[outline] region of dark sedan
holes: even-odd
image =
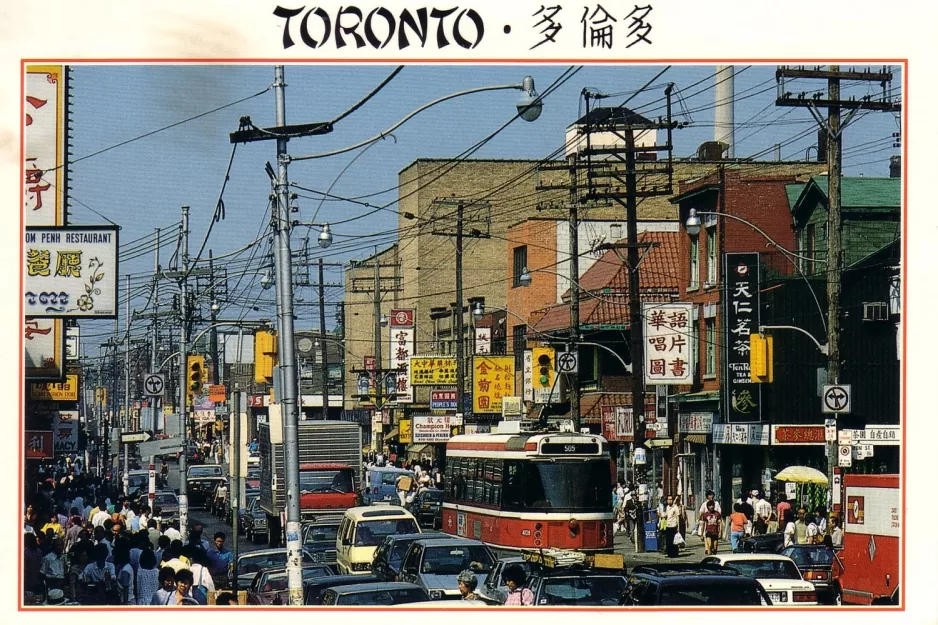
[[[413,542],[422,539],[437,538],[444,539],[452,536],[446,534],[426,533],[414,533],[410,534],[396,534],[385,537],[375,552],[372,569],[379,579],[386,581],[396,581],[404,558]]]
[[[345,586],[355,584],[368,584],[380,581],[377,577],[371,574],[363,575],[344,575],[312,579],[308,581],[304,580],[304,601],[305,605],[322,605],[323,594],[331,587],[340,585]]]
[[[792,545],[782,550],[781,554],[791,558],[801,572],[803,579],[812,583],[816,590],[818,601],[836,605],[842,605],[842,594],[840,584],[840,576],[845,568],[836,553],[823,545],[805,545]]]
[[[784,545],[784,535],[781,533],[770,533],[770,534],[751,536],[739,544],[738,551],[744,553],[779,553]]]
[[[412,502],[408,508],[418,521],[418,525],[422,528],[427,528],[436,530],[442,527],[442,513],[443,491],[435,488],[430,488],[419,491]]]
[[[285,567],[272,567],[259,570],[248,588],[248,605],[284,605],[288,603],[288,579]],[[304,565],[302,571],[304,585],[307,581],[332,576],[332,571],[327,567],[320,565]]]
[[[378,583],[335,586],[328,589],[322,594],[322,605],[355,606],[391,606],[405,603],[430,602],[430,596],[421,588],[415,584],[396,582],[378,582]]]
[[[208,508],[211,506],[215,491],[219,484],[227,482],[227,478],[221,477],[194,477],[190,476],[187,480],[187,493],[190,507],[199,507]]]

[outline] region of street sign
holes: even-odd
[[[173,454],[183,451],[182,439],[178,437],[163,439],[158,439],[148,442],[142,443],[138,445],[138,452],[140,457],[144,458],[152,456]]]
[[[578,355],[574,352],[562,352],[557,354],[555,359],[556,365],[556,369],[558,373],[576,373],[578,370]]]
[[[872,444],[863,443],[865,444],[859,444],[853,447],[853,459],[863,459],[874,456],[874,449]]]
[[[850,398],[851,386],[844,384],[838,385],[824,385],[822,393],[822,413],[827,414],[850,414],[851,410],[851,400]]]
[[[849,446],[853,444],[852,434],[852,430],[840,430],[837,434],[837,440],[839,445],[844,446]]]
[[[147,373],[144,382],[144,388],[147,396],[162,396],[165,391],[165,379],[163,374],[157,373]]]
[[[825,419],[825,442],[831,443],[837,441],[836,419]]]
[[[838,448],[839,451],[838,456],[838,465],[841,467],[852,467],[852,447],[849,445],[840,445]]]
[[[145,431],[139,431],[137,432],[129,432],[121,435],[121,443],[125,444],[134,443],[143,443],[150,440],[152,437],[152,433]]]

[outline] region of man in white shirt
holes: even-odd
[[[767,531],[769,521],[772,514],[772,506],[765,498],[764,492],[760,491],[754,507],[754,512],[753,527],[755,535],[764,535]]]
[[[166,529],[162,534],[169,537],[171,541],[180,540],[182,539],[181,533],[178,528],[178,521],[173,521]]]
[[[110,515],[107,511],[106,503],[105,505],[104,502],[99,502],[99,510],[91,518],[91,522],[94,527],[103,527],[104,522],[110,519]]]

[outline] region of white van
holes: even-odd
[[[362,575],[371,573],[374,553],[386,536],[398,534],[422,533],[415,519],[408,511],[396,506],[361,506],[346,510],[342,519],[336,539],[336,556],[339,575]]]

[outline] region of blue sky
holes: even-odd
[[[126,273],[132,274],[132,309],[144,308],[153,260],[151,239],[154,228],[164,228],[163,243],[175,239],[181,204],[190,205],[190,252],[195,256],[206,233],[233,149],[227,138],[245,114],[258,126],[274,126],[273,90],[230,107],[87,158],[95,152],[263,91],[273,80],[272,65],[116,65],[74,66],[72,111],[71,224],[117,223],[122,227],[121,294]],[[384,205],[396,199],[397,173],[417,158],[453,158],[513,118],[519,91],[495,91],[466,96],[432,107],[393,132],[396,140],[381,140],[350,164],[359,152],[290,164],[290,182],[343,197],[359,197],[371,204]],[[405,67],[383,90],[353,114],[338,123],[330,135],[290,140],[290,155],[315,154],[349,146],[380,133],[423,104],[449,93],[482,86],[519,83],[525,75],[533,76],[542,94],[569,68],[550,65],[419,65]],[[602,66],[585,66],[546,96],[543,114],[535,123],[514,122],[476,152],[474,158],[541,159],[562,145],[565,127],[583,113],[582,88],[611,94],[604,104],[618,105],[658,74],[664,66]],[[774,158],[773,144],[780,143],[783,160],[799,160],[816,140],[817,127],[807,110],[775,107],[775,66],[736,66],[736,157],[763,153],[762,160]],[[269,222],[265,214],[270,187],[263,164],[276,161],[273,141],[238,145],[224,196],[225,219],[215,224],[206,246],[217,256],[235,251],[253,241]],[[285,70],[287,123],[326,121],[341,114],[381,82],[394,65],[288,65]],[[701,142],[713,139],[714,65],[673,66],[626,105],[648,116],[665,114],[660,100],[665,84],[673,81],[683,101],[675,100],[674,115],[691,125],[675,133],[675,157],[690,157]],[[297,219],[347,223],[334,227],[335,243],[325,254],[330,263],[371,255],[374,245],[385,245],[393,238],[368,236],[396,228],[395,205],[355,221],[370,209],[356,204],[299,197]],[[891,112],[862,115],[845,131],[844,175],[886,176],[898,122]],[[261,292],[257,275],[246,275],[237,287],[237,302],[223,303],[224,318],[272,316],[272,291]],[[84,322],[85,352],[94,357],[114,322]],[[260,267],[266,243],[228,259],[231,275],[246,266]],[[300,304],[298,329],[318,326],[318,309]],[[879,86],[844,85],[844,95],[878,95]],[[807,81],[786,86],[793,92],[824,90],[824,81]],[[893,66],[892,96],[901,95],[901,71]],[[327,302],[341,301],[342,290],[336,287],[327,291]],[[295,229],[293,247],[297,249],[307,228]],[[326,282],[341,282],[340,269],[329,271]],[[309,301],[316,299],[312,289],[303,289],[296,295]],[[160,253],[164,267],[175,246],[169,245]],[[260,311],[243,310],[243,302],[256,302]],[[143,336],[143,325],[131,335]],[[236,278],[228,282],[233,294]]]

